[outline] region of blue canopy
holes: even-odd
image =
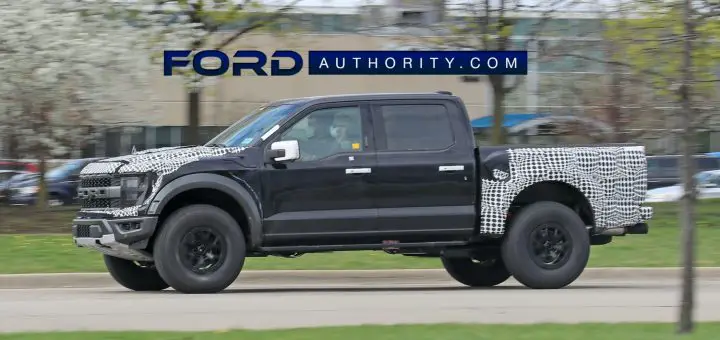
[[[548,116],[548,114],[538,113],[531,114],[529,113],[510,113],[504,115],[503,127],[509,128],[524,122],[531,120]],[[493,123],[493,119],[492,115],[478,118],[471,121],[472,128],[488,128],[492,127]]]

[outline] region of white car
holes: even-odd
[[[698,185],[698,199],[720,198],[720,170],[712,170],[698,173],[694,176]],[[647,191],[646,200],[644,201],[648,203],[667,202],[674,202],[681,199],[683,192],[683,185],[681,184],[671,186],[658,188]]]

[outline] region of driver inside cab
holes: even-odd
[[[315,160],[324,158],[334,154],[344,152],[361,151],[361,129],[360,122],[355,122],[350,117],[339,112],[332,112],[332,114],[322,114],[310,115],[308,118],[308,125],[311,131],[311,136],[301,143],[301,158],[304,160]]]

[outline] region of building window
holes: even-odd
[[[168,147],[173,146],[172,141],[172,135],[171,131],[172,127],[166,126],[161,126],[156,128],[156,135],[155,142],[156,148]]]
[[[407,11],[402,13],[398,24],[406,26],[421,26],[425,24],[425,18],[426,12],[414,12]]]

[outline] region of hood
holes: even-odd
[[[170,147],[151,149],[133,153],[133,154],[105,159],[95,162],[89,164],[82,169],[81,175],[96,174],[133,173],[142,173],[151,171],[156,173],[161,176],[171,173],[184,165],[206,158],[216,157],[231,154],[236,154],[246,149],[239,147],[210,147],[200,146],[184,147],[180,146],[178,147]]]
[[[185,165],[202,159],[241,153],[245,148],[239,147],[215,147],[194,146],[190,147],[170,147],[150,149],[124,156],[109,158],[88,164],[81,171],[80,175],[127,173],[137,173],[154,172],[157,176],[151,187],[150,193],[145,201],[139,205],[108,212],[116,216],[136,216],[140,206],[147,204],[158,191],[165,176],[174,172]]]
[[[655,195],[676,194],[680,194],[682,191],[681,185],[675,185],[673,186],[663,187],[650,190],[646,191],[648,196]]]

